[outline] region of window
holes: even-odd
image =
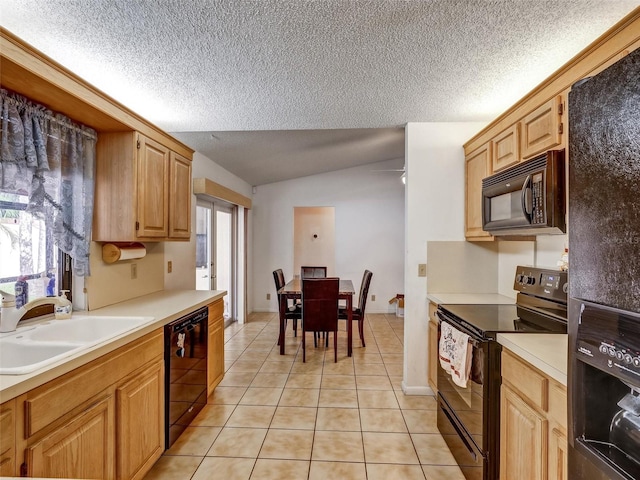
[[[31,214],[27,210],[28,200],[27,196],[13,193],[0,192],[0,258],[0,290],[15,296],[16,282],[27,282],[27,301],[48,296],[56,296],[63,290],[70,290],[71,284],[70,257],[59,250],[54,244],[52,232],[47,228],[43,219]],[[36,310],[33,316],[46,313],[53,307],[43,310]],[[70,298],[70,292],[66,295]]]

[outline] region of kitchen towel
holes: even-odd
[[[442,368],[451,376],[455,384],[463,388],[466,388],[470,373],[472,360],[472,348],[469,348],[469,335],[462,332],[445,322],[441,322],[440,326],[441,332],[438,354]]]

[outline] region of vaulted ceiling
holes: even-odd
[[[83,78],[254,186],[314,173],[404,157],[403,124],[410,122],[488,121],[500,114],[639,4],[634,0],[193,0],[0,0],[0,21],[4,27]]]

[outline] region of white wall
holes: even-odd
[[[426,394],[432,392],[427,383],[427,335],[428,317],[427,284],[426,277],[418,277],[418,263],[427,263],[427,240],[464,240],[464,199],[465,195],[464,160],[463,144],[483,127],[485,123],[408,123],[406,127],[405,154],[405,163],[407,171],[407,182],[405,197],[405,335],[403,391],[408,394]]]
[[[398,168],[397,162],[389,161],[265,185],[257,187],[253,199],[253,221],[252,226],[253,248],[253,284],[256,288],[253,297],[254,311],[278,312],[272,271],[282,267],[286,281],[293,277],[293,228],[294,206],[335,206],[335,275],[353,280],[355,289],[359,289],[364,269],[369,269],[373,272],[366,312],[389,312],[388,300],[403,290],[404,234],[404,187],[398,174],[394,172],[373,172],[380,169]],[[266,294],[271,294],[271,300],[266,300]],[[371,301],[371,295],[376,295],[376,301]]]

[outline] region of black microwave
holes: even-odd
[[[482,207],[483,229],[493,235],[521,235],[562,234],[566,233],[565,214],[565,167],[564,150],[552,150],[534,158],[513,166],[482,180]]]

